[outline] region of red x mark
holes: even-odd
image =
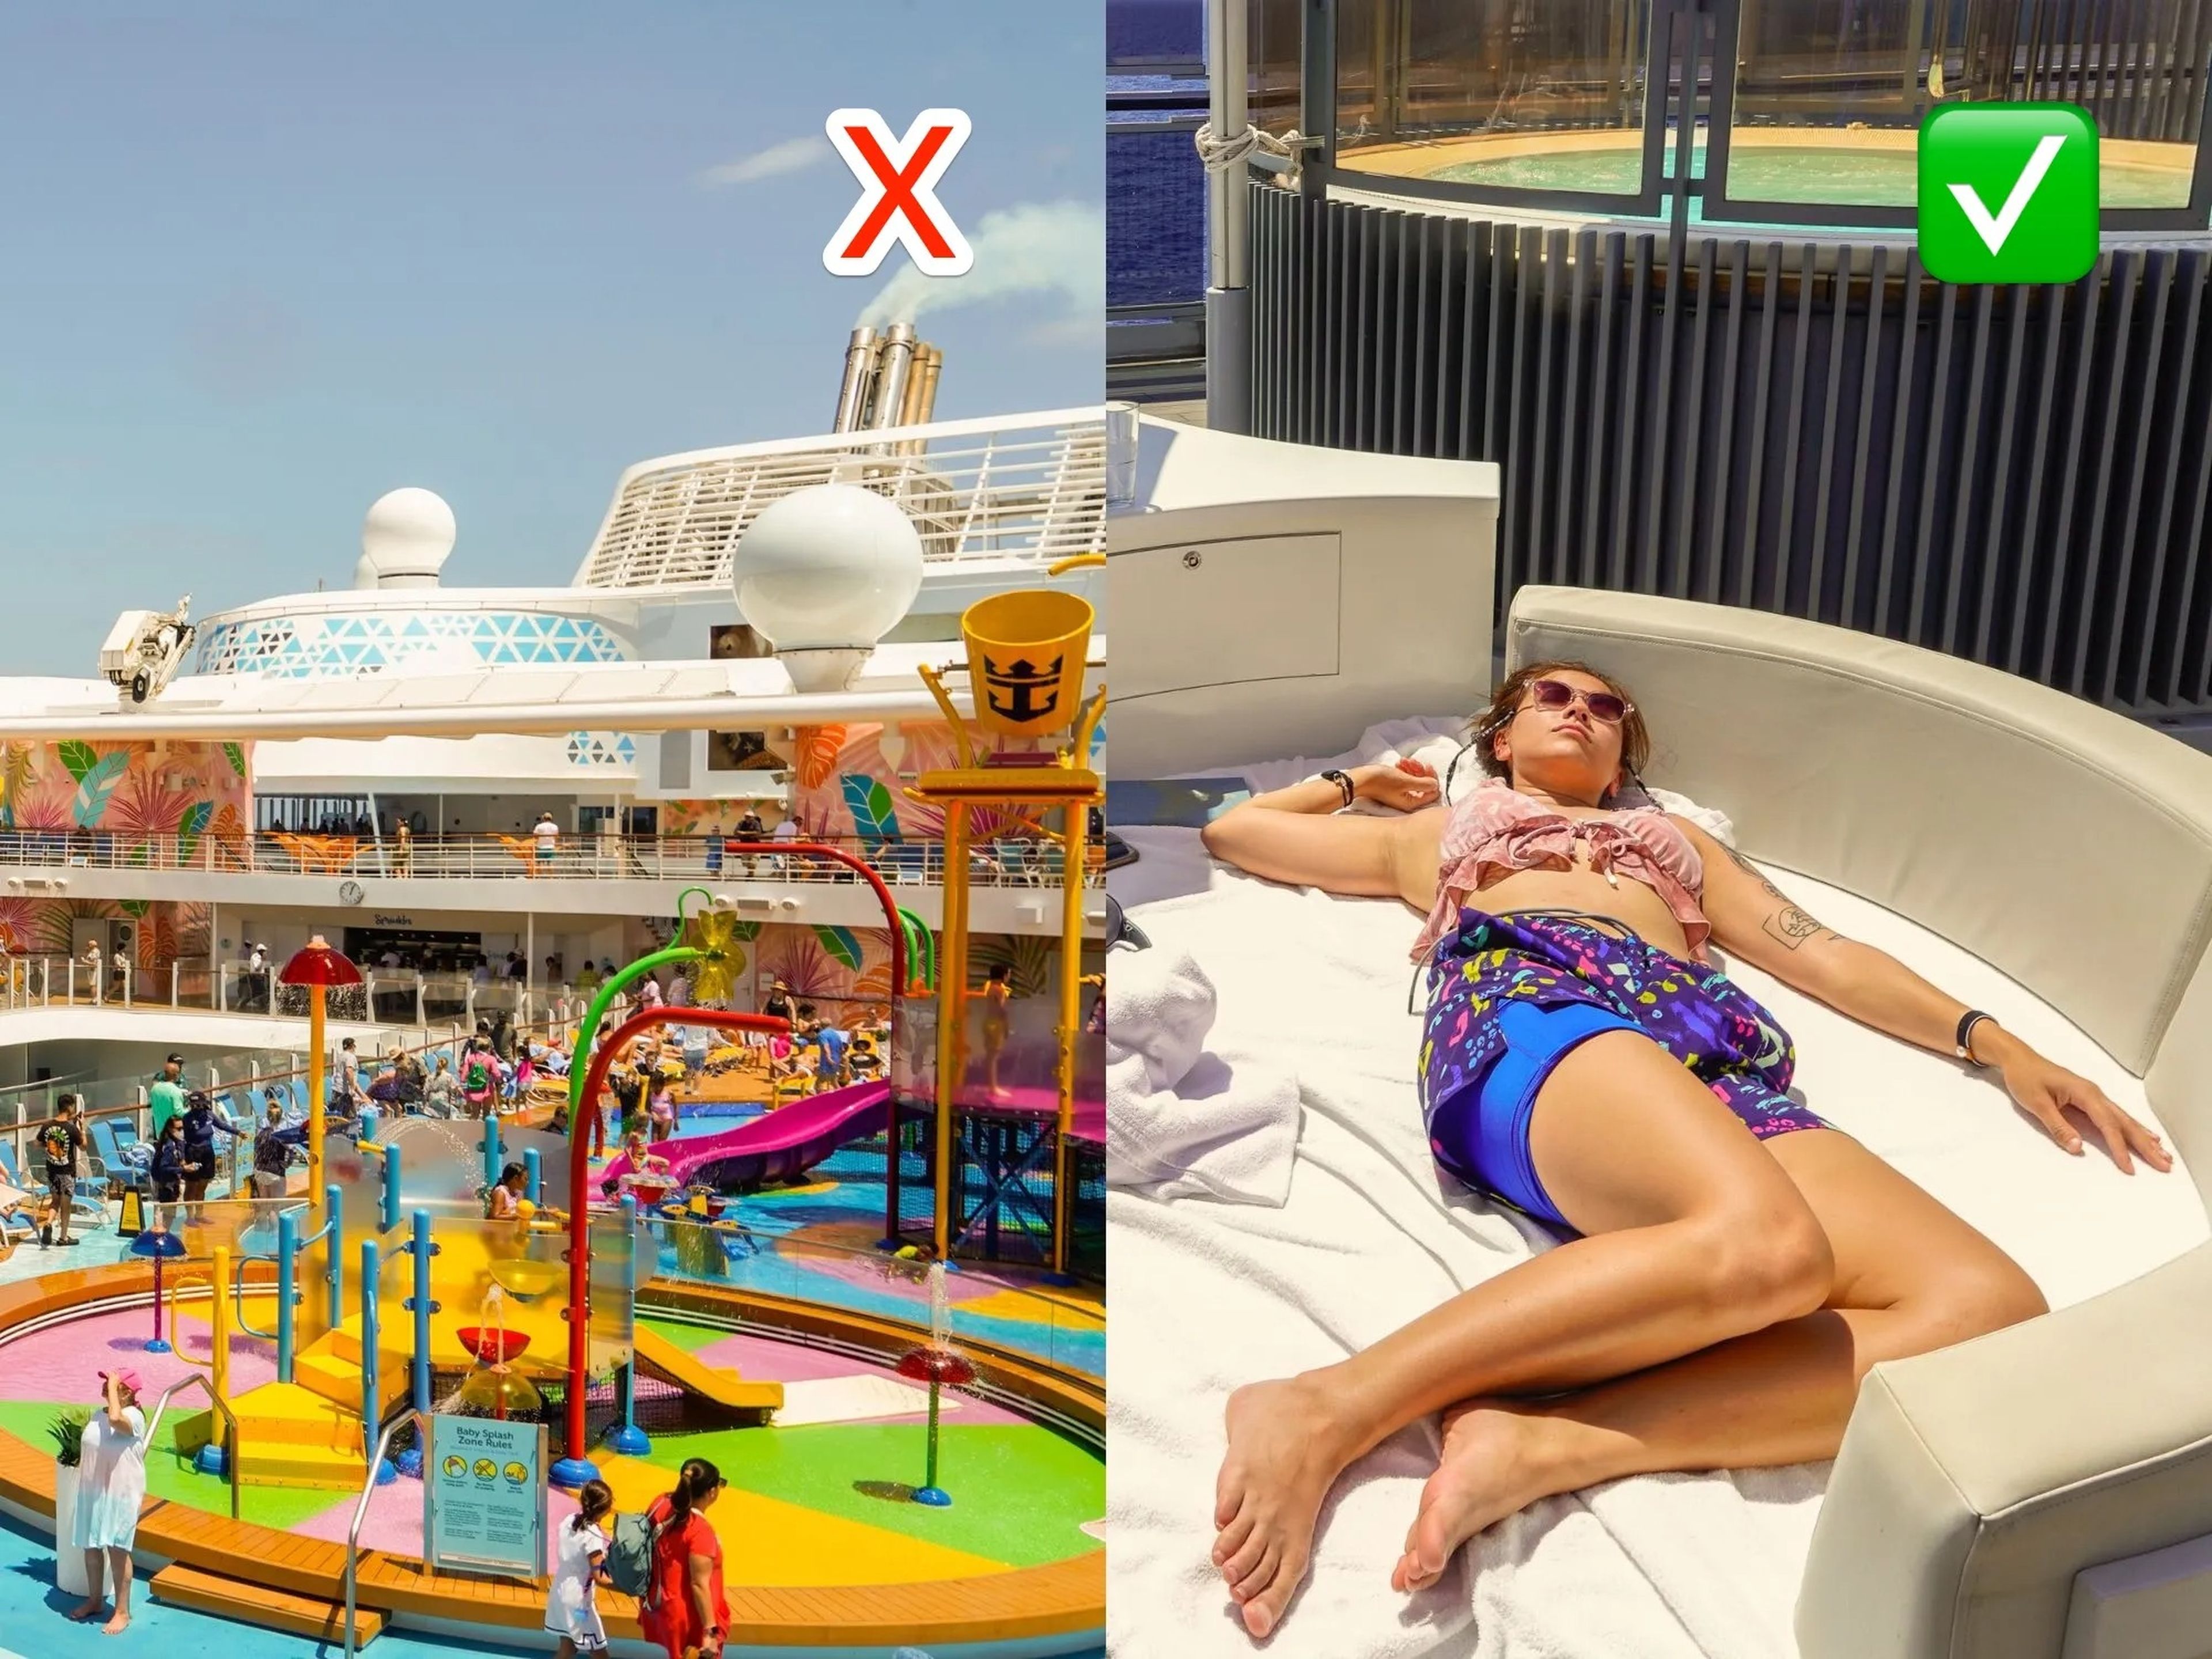
[[[914,187],[955,130],[950,125],[933,125],[928,128],[902,170],[896,167],[885,154],[875,134],[863,125],[847,125],[843,131],[884,188],[882,196],[842,252],[847,259],[863,257],[896,212],[903,214],[933,257],[945,260],[953,258],[953,249],[939,227],[921,209],[914,194]]]
[[[969,139],[972,128],[967,113],[956,108],[935,107],[918,112],[902,136],[893,132],[875,110],[847,107],[830,113],[824,131],[861,188],[861,194],[825,245],[823,258],[825,269],[836,276],[872,275],[895,242],[903,245],[920,274],[933,276],[962,276],[971,267],[974,255],[960,230],[936,194],[936,186]]]

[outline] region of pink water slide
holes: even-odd
[[[701,1182],[726,1193],[744,1192],[803,1174],[843,1146],[883,1131],[889,1118],[889,1085],[878,1080],[855,1084],[817,1094],[719,1133],[684,1137],[658,1144],[652,1155],[666,1160],[669,1176],[682,1187]],[[618,1155],[599,1176],[602,1191],[612,1195],[621,1177],[632,1170],[627,1155]]]

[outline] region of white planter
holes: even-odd
[[[58,1465],[56,1471],[56,1577],[58,1588],[66,1594],[80,1596],[87,1595],[89,1587],[85,1571],[84,1553],[73,1545],[79,1468]]]

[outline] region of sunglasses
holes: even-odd
[[[1619,724],[1633,710],[1633,705],[1609,690],[1589,692],[1555,679],[1540,678],[1529,684],[1532,707],[1554,711],[1568,708],[1579,700],[1594,719],[1607,725]]]

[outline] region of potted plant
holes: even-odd
[[[59,1413],[49,1426],[49,1433],[57,1448],[55,1509],[56,1533],[56,1583],[64,1593],[82,1596],[89,1594],[83,1552],[72,1547],[82,1436],[93,1413],[87,1408],[71,1408]]]

